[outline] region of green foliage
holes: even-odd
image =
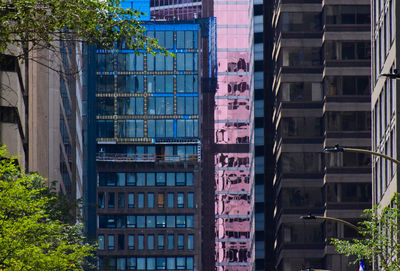
[[[63,218],[62,211],[52,209],[58,201],[45,185],[44,179],[39,174],[24,174],[20,168],[14,164],[14,159],[9,157],[3,146],[0,150],[0,265],[0,270],[82,270],[87,263],[87,258],[94,253],[94,246],[85,242],[80,224],[71,225],[63,223],[57,218]]]
[[[95,44],[106,49],[110,49],[114,47],[114,42],[118,40],[124,39],[128,48],[135,50],[144,49],[150,52],[159,51],[166,54],[166,50],[158,45],[156,39],[149,38],[144,34],[145,29],[137,19],[144,14],[136,10],[124,9],[120,7],[120,0],[4,0],[0,2],[0,52],[3,52],[9,45],[24,46],[28,43],[31,49],[40,48],[50,48],[54,47],[54,42],[61,41],[81,41],[91,44]]]
[[[391,271],[400,270],[400,244],[398,241],[398,236],[400,216],[399,204],[400,202],[400,194],[396,194],[393,198],[392,205],[393,207],[388,206],[383,208],[374,207],[364,211],[364,215],[365,220],[359,223],[359,239],[347,240],[332,239],[332,244],[335,245],[337,252],[348,256],[355,256],[357,261],[362,259],[367,260],[374,261],[379,270]]]

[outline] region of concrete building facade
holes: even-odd
[[[310,1],[275,1],[272,25],[274,32],[274,40],[272,57],[275,64],[272,91],[275,97],[273,116],[275,134],[274,143],[274,152],[276,169],[273,181],[275,200],[274,216],[275,224],[275,257],[277,270],[297,270],[309,268],[320,268],[332,270],[355,270],[359,267],[349,265],[348,259],[337,255],[329,242],[331,237],[351,237],[356,233],[342,225],[323,221],[303,221],[298,218],[310,212],[316,215],[336,217],[356,223],[363,209],[370,207],[370,166],[371,162],[368,156],[344,153],[326,155],[322,153],[323,148],[337,144],[344,146],[362,148],[370,148],[370,104],[369,100],[370,78],[370,15],[368,1],[349,2],[336,0],[328,1]]]

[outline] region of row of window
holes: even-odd
[[[163,119],[159,120],[149,119],[147,122],[147,137],[155,138],[170,138],[174,137],[183,138],[187,137],[189,138],[198,137],[199,135],[198,119]],[[129,119],[125,120],[116,120],[117,124],[117,137],[122,138],[140,138],[144,137],[144,119],[138,119],[136,120]],[[114,138],[114,120],[105,119],[100,119],[96,121],[97,123],[97,138]],[[175,120],[177,122],[175,134]]]
[[[102,72],[123,71],[145,71],[174,71],[174,57],[157,54],[154,56],[150,54],[145,55],[145,60],[143,55],[136,55],[133,53],[117,53],[117,58],[115,61],[114,55],[109,53],[105,54],[101,53],[96,54],[97,71]],[[176,71],[198,71],[198,53],[186,52],[184,53],[180,52],[176,54]]]
[[[194,224],[194,215],[131,215],[98,215],[99,221],[99,228],[193,228]]]
[[[117,193],[111,192],[98,192],[98,207],[104,209],[107,201],[107,208],[116,208],[114,207],[123,208],[127,207],[130,208],[146,208],[164,208],[165,204],[167,208],[194,208],[194,193],[186,193],[186,201],[185,198],[185,193],[167,193],[167,198],[164,193],[157,193],[157,199],[155,193],[147,193],[145,201],[145,193],[137,193],[135,198],[135,193],[127,193],[121,192]],[[117,204],[116,206],[115,197],[117,194]],[[166,205],[165,203],[165,199],[166,197]]]
[[[194,261],[193,257],[127,257],[129,258],[120,257],[116,258],[112,257],[102,258],[100,256],[99,262],[99,266],[100,270],[194,270]]]
[[[190,250],[194,249],[194,234],[187,234],[185,243],[185,234],[168,234],[166,237],[164,234],[160,234],[156,235],[152,234],[145,235],[141,234],[136,235],[130,234],[129,235],[119,234],[115,236],[114,234],[110,234],[106,235],[100,234],[98,237],[98,250],[116,250],[114,249],[122,250],[128,249],[129,250],[156,250],[166,250],[183,250],[185,249]]]
[[[144,115],[144,97],[119,97],[115,98],[105,97],[97,97],[96,101],[97,115],[114,115],[114,102],[116,98],[117,114],[120,115]],[[147,97],[147,115],[174,115],[174,97]],[[198,97],[177,97],[177,101],[176,106],[178,115],[198,115]]]
[[[122,75],[118,74],[115,78],[114,75],[101,75],[97,76],[96,93],[114,93],[114,80],[116,80],[116,92],[121,93],[142,93],[146,92],[151,93],[174,93],[174,77],[176,82],[176,91],[179,93],[189,93],[198,92],[198,75],[150,75],[146,76],[142,75]],[[146,77],[146,85],[144,80]]]
[[[146,173],[142,172],[138,172],[126,173],[120,172],[116,173],[113,172],[109,173],[99,173],[98,178],[99,186],[193,186],[194,176],[193,172],[148,172]]]

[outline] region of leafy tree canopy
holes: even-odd
[[[95,44],[103,48],[113,48],[115,41],[124,39],[128,48],[135,50],[143,49],[149,52],[160,51],[166,55],[166,50],[158,45],[156,39],[150,38],[145,35],[145,29],[137,18],[144,14],[135,10],[120,8],[120,0],[4,0],[0,2],[0,52],[4,52],[10,45],[15,45],[19,47],[24,46],[29,43],[29,49],[42,48],[52,48],[57,41],[81,41],[91,44]]]
[[[364,218],[366,219],[358,224],[360,237],[352,240],[348,240],[332,239],[332,244],[335,246],[338,253],[348,256],[356,256],[356,262],[363,259],[364,260],[374,261],[375,266],[380,270],[391,271],[400,270],[400,244],[399,239],[400,217],[399,202],[400,204],[400,194],[396,194],[393,198],[392,205],[382,208],[375,207],[364,211]]]
[[[24,174],[19,166],[15,166],[15,158],[10,158],[4,148],[0,148],[0,256],[0,270],[75,270],[82,270],[87,264],[87,258],[93,254],[95,248],[84,241],[80,224],[69,225],[60,221],[65,219],[62,210],[57,210],[57,198],[53,197],[54,193],[49,191],[45,184],[45,180],[38,174]]]

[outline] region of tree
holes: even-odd
[[[57,210],[57,200],[46,186],[44,178],[37,174],[25,174],[16,163],[16,159],[8,156],[3,146],[0,150],[0,265],[0,270],[82,270],[87,263],[87,258],[93,254],[95,249],[93,245],[86,243],[79,223],[71,225],[63,223],[63,210]]]
[[[346,240],[332,239],[332,244],[335,246],[338,253],[348,256],[356,256],[356,261],[365,260],[374,261],[378,270],[392,271],[396,270],[400,270],[400,243],[398,242],[400,222],[400,212],[399,208],[400,198],[400,194],[395,194],[392,200],[392,204],[383,208],[380,208],[376,206],[371,209],[364,210],[363,216],[365,220],[358,223],[359,229],[359,234],[360,238],[356,238],[350,241]]]
[[[54,48],[56,42],[65,41],[84,42],[88,44],[95,44],[106,49],[113,49],[115,41],[124,39],[128,48],[135,50],[143,49],[149,52],[156,50],[166,53],[165,49],[158,46],[156,39],[150,38],[145,35],[145,29],[138,19],[143,13],[135,10],[120,8],[120,0],[5,0],[0,2],[0,53],[4,51],[11,46],[25,48],[25,54],[30,50],[45,48],[49,49]],[[17,57],[24,57],[24,54],[18,54]]]

